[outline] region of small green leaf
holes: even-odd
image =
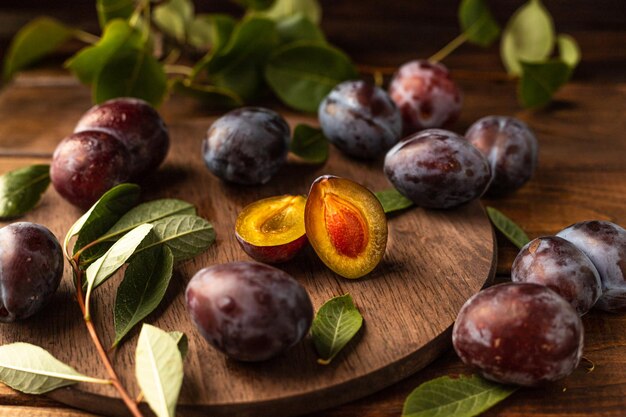
[[[204,70],[214,55],[218,53],[227,45],[236,26],[237,22],[232,16],[224,14],[203,14],[197,16],[192,25],[190,36],[190,41],[195,47],[206,46],[210,46],[210,52],[197,63],[194,67],[193,78],[201,71]],[[198,26],[194,29],[194,25]],[[197,39],[193,39],[194,35]]]
[[[99,72],[112,56],[118,54],[120,50],[127,49],[137,50],[145,47],[145,41],[142,40],[141,33],[136,29],[132,27],[124,20],[116,19],[109,22],[105,28],[101,39],[94,45],[85,47],[65,62],[65,67],[69,69],[79,78],[82,83],[89,84],[93,83]]]
[[[323,99],[336,85],[345,80],[357,78],[358,74],[350,59],[342,52],[332,47],[308,41],[300,41],[285,46],[273,53],[268,62],[265,71],[267,81],[271,88],[284,103],[298,110],[310,112],[317,112],[320,103]]]
[[[117,289],[114,310],[115,339],[113,346],[117,345],[131,329],[157,308],[165,294],[172,276],[174,259],[170,249],[165,246],[153,248],[142,252],[132,258],[125,272],[124,278]]]
[[[166,34],[174,38],[181,43],[185,42],[187,35],[187,31],[191,24],[194,16],[194,4],[189,0],[169,0],[155,7],[153,14],[153,20],[157,27]]]
[[[47,188],[50,182],[49,165],[34,165],[8,172],[0,176],[0,219],[17,217],[22,215],[34,208]]]
[[[252,10],[264,10],[268,8],[273,4],[275,0],[235,0],[235,2],[240,4],[245,7]]]
[[[258,15],[278,21],[291,16],[302,14],[315,24],[319,24],[321,20],[321,8],[317,0],[276,0],[272,7],[262,12],[259,12]]]
[[[561,60],[555,59],[540,63],[532,63],[522,62],[523,71],[518,88],[519,99],[522,105],[527,108],[544,106],[550,102],[554,93],[563,85],[569,81],[572,73],[572,68]]]
[[[319,356],[318,363],[323,364],[329,364],[332,360],[354,336],[358,332],[362,325],[363,319],[352,298],[348,293],[344,295],[332,298],[323,304],[317,312],[312,324],[311,333],[315,347]]]
[[[390,188],[385,190],[374,193],[380,202],[383,207],[385,213],[403,210],[410,207],[414,205],[412,201],[407,198],[394,188]]]
[[[198,15],[192,21],[188,29],[187,39],[188,43],[197,49],[207,50],[212,46],[213,30],[210,19],[205,15]]]
[[[454,379],[447,376],[437,378],[422,384],[415,389],[406,399],[403,408],[402,417],[437,417],[441,416],[472,417],[479,415],[506,398],[518,389],[517,387],[506,386],[486,380],[476,375],[470,376],[460,376]]]
[[[501,212],[493,207],[486,207],[487,213],[494,226],[511,242],[520,249],[530,241],[530,240],[526,233],[515,223]]]
[[[26,343],[18,342],[0,346],[0,381],[18,391],[30,394],[42,394],[58,388],[81,382],[108,384],[110,381],[85,376],[69,366],[61,362],[41,347]]]
[[[494,18],[485,0],[463,0],[460,5],[459,10],[459,19],[462,30],[466,35],[469,41],[483,47],[491,45],[498,37],[500,33],[500,27]]]
[[[328,141],[321,130],[304,124],[298,124],[294,131],[293,138],[290,145],[290,151],[295,155],[307,162],[316,164],[323,163],[328,159],[329,149]]]
[[[150,407],[158,417],[174,417],[177,402],[184,375],[183,370],[183,360],[176,341],[170,334],[148,324],[144,324],[138,339],[135,364],[137,381]]]
[[[285,44],[297,41],[304,40],[325,44],[326,42],[325,37],[321,29],[304,15],[300,13],[295,15],[287,17],[278,21],[276,26],[278,34],[282,43]]]
[[[94,80],[92,97],[98,103],[117,97],[134,97],[142,99],[157,107],[162,102],[167,92],[167,78],[162,65],[144,49],[126,49],[111,57],[102,68]]]
[[[229,109],[242,106],[243,102],[239,96],[226,88],[209,85],[194,84],[186,80],[177,79],[173,83],[173,90],[177,92],[194,98],[200,102],[206,109],[212,110]]]
[[[135,0],[96,0],[96,6],[100,27],[104,29],[110,21],[117,19],[128,20],[132,14],[135,8]]]
[[[559,54],[562,61],[564,62],[572,68],[576,67],[580,61],[581,57],[581,52],[579,47],[576,41],[572,36],[564,34],[559,34],[557,38],[557,42],[559,50]]]
[[[12,78],[15,73],[23,69],[56,50],[61,45],[67,41],[73,36],[74,30],[54,19],[47,17],[40,17],[31,21],[19,30],[12,40],[5,58],[3,73],[4,80],[7,81]]]
[[[529,0],[526,4],[519,8],[509,20],[502,36],[500,48],[501,58],[509,74],[518,75],[522,73],[521,61],[536,62],[545,60],[553,51],[555,39],[554,27],[552,18],[540,0]]]
[[[188,339],[186,335],[182,332],[178,331],[167,332],[174,339],[176,343],[182,358],[184,359],[186,356],[188,352]]]

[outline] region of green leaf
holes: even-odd
[[[313,42],[301,41],[284,46],[271,55],[266,67],[265,74],[268,83],[272,89],[284,103],[298,110],[310,112],[317,112],[320,103],[327,94],[340,82],[359,77],[356,69],[348,57],[342,52],[332,47],[318,44]]]
[[[463,0],[460,5],[459,10],[459,20],[462,31],[466,34],[468,41],[483,47],[491,45],[498,37],[500,33],[500,27],[494,18],[485,0]]]
[[[178,331],[167,332],[174,339],[177,344],[177,346],[183,360],[186,356],[188,352],[188,339],[186,335],[182,332]]]
[[[511,242],[520,249],[527,244],[530,240],[526,233],[515,223],[501,212],[493,207],[486,207],[487,213],[494,226]]]
[[[323,163],[328,159],[329,149],[328,141],[321,130],[304,124],[298,124],[294,131],[293,138],[290,145],[290,151],[295,155],[307,162],[316,164]]]
[[[249,9],[256,10],[264,10],[270,7],[276,1],[274,0],[235,0],[236,2]]]
[[[0,346],[0,381],[18,391],[30,394],[42,394],[58,388],[82,382],[106,384],[110,381],[85,376],[69,366],[61,362],[41,347],[26,343],[18,342]]]
[[[318,363],[323,364],[329,364],[332,360],[341,350],[354,336],[358,332],[362,325],[363,319],[352,298],[348,293],[344,295],[332,298],[322,305],[316,314],[311,327],[311,333],[315,347],[319,356]]]
[[[12,78],[15,73],[23,69],[56,50],[61,45],[67,41],[73,36],[74,30],[54,19],[47,17],[40,17],[31,21],[19,30],[12,40],[5,58],[3,73],[4,80],[7,81]]]
[[[279,43],[274,21],[255,17],[241,22],[234,31],[227,45],[211,57],[206,66],[210,78],[217,87],[225,88],[232,91],[245,100],[251,99],[258,95],[263,85],[263,67],[270,52]]]
[[[189,0],[170,0],[154,8],[153,14],[153,20],[157,27],[166,34],[174,38],[181,43],[185,42],[187,35],[187,30],[191,25],[194,15],[194,4]]]
[[[215,240],[216,235],[213,226],[207,221],[200,217],[192,215],[175,215],[154,222],[154,239],[147,239],[145,243],[140,248],[141,251],[160,245],[166,245],[172,251],[175,262],[189,259],[205,251]]]
[[[445,416],[464,417],[471,417],[479,415],[506,398],[519,388],[506,386],[489,381],[475,375],[468,377],[462,375],[454,379],[447,376],[437,378],[422,384],[415,389],[406,399],[403,408],[402,417],[441,417]]]
[[[96,6],[100,27],[104,29],[110,21],[117,19],[128,20],[133,13],[135,6],[135,0],[96,0]]]
[[[374,193],[380,202],[383,207],[384,212],[387,213],[403,210],[410,207],[414,205],[412,201],[407,198],[394,188],[390,188],[385,190]]]
[[[276,0],[271,8],[265,11],[257,13],[258,15],[278,21],[288,17],[300,14],[306,16],[312,23],[319,24],[321,20],[321,8],[317,0]]]
[[[97,103],[118,97],[134,97],[142,99],[157,107],[162,102],[167,92],[167,78],[162,65],[144,49],[124,49],[124,51],[111,57],[102,68],[94,80],[92,96]]]
[[[8,172],[0,176],[0,219],[17,217],[22,215],[34,208],[47,188],[50,182],[49,165],[33,165]]]
[[[568,82],[572,73],[572,68],[563,61],[556,59],[541,63],[532,63],[522,62],[523,73],[519,83],[518,90],[519,100],[524,107],[539,107],[548,104],[551,100],[553,95],[560,87]]]
[[[581,52],[579,47],[576,41],[572,36],[564,34],[559,34],[557,38],[557,42],[559,50],[559,54],[562,61],[564,62],[572,68],[576,67],[580,61],[581,57]]]
[[[141,331],[137,345],[135,365],[137,381],[150,407],[158,417],[174,417],[178,398],[183,379],[183,360],[176,341],[166,332],[148,324],[144,324]]]
[[[172,276],[174,259],[170,250],[166,245],[141,252],[131,260],[125,272],[124,278],[117,289],[114,310],[115,339],[113,346],[117,345],[131,329],[157,308],[165,294]]]
[[[304,15],[300,13],[295,15],[287,17],[277,22],[277,31],[282,43],[285,44],[297,41],[304,40],[325,44],[326,42],[325,37],[321,29]]]
[[[105,28],[102,36],[98,42],[94,45],[85,47],[65,62],[65,67],[69,69],[79,78],[82,83],[89,84],[93,83],[100,71],[112,56],[118,54],[120,50],[130,49],[135,50],[145,48],[145,41],[143,40],[139,31],[132,27],[125,21],[116,19],[109,22]]]
[[[194,84],[186,80],[177,79],[173,83],[172,89],[177,92],[194,98],[200,102],[206,109],[214,110],[229,109],[242,106],[244,104],[241,98],[233,92],[225,88],[208,85]]]
[[[540,0],[529,0],[526,4],[519,8],[509,20],[502,36],[500,48],[501,58],[508,72],[514,75],[518,75],[522,73],[521,61],[532,62],[544,61],[554,49],[555,36],[552,18]]]

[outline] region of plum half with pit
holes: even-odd
[[[277,356],[296,344],[307,334],[313,320],[313,307],[307,291],[294,279],[283,271],[265,264],[254,262],[233,262],[204,268],[196,273],[187,286],[186,293],[187,309],[193,321],[202,335],[217,349],[234,359],[242,361],[262,361]]]
[[[491,195],[503,195],[519,189],[531,178],[537,165],[538,155],[538,143],[536,137],[528,125],[516,118],[503,116],[487,116],[474,123],[465,134],[466,139],[484,154],[488,159],[492,170],[493,180],[487,192]]]
[[[345,153],[353,157],[369,159],[379,157],[399,141],[402,131],[402,121],[400,113],[395,104],[384,90],[364,81],[357,80],[344,82],[336,86],[320,104],[318,114],[321,127],[327,139]]]
[[[290,129],[285,120],[277,113],[268,109],[256,107],[244,107],[230,112],[216,120],[210,127],[202,144],[202,152],[206,166],[212,173],[223,180],[237,184],[250,185],[255,185],[267,183],[285,163],[290,141]]]
[[[559,232],[557,236],[570,241],[589,257],[598,271],[601,279],[603,293],[596,304],[599,309],[610,312],[626,312],[626,230],[617,224],[606,221],[594,220],[580,222],[572,225]]]
[[[513,262],[511,273],[512,282],[528,282],[547,286],[563,297],[582,315],[588,312],[599,298],[602,292],[600,277],[596,268],[588,257],[571,242],[556,236],[548,236],[535,239],[523,247]]]
[[[421,207],[445,209],[463,204],[481,196],[489,184],[491,176],[487,158],[463,138],[450,131],[438,129],[427,129],[411,136],[396,145],[387,153],[384,164],[384,171],[388,179],[400,193]]]
[[[27,318],[33,315],[46,305],[58,288],[63,272],[63,257],[61,248],[55,236],[45,227],[34,223],[26,222],[18,222],[0,228],[0,322],[11,322]]]
[[[462,307],[453,328],[453,344],[457,353],[464,363],[478,368],[484,377],[498,382],[526,386],[534,386],[546,382],[558,380],[572,373],[577,366],[582,355],[584,331],[580,317],[574,308],[563,298],[546,286],[528,283],[505,283],[485,289],[469,299]]]

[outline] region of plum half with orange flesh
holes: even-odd
[[[306,199],[302,196],[284,195],[266,198],[247,205],[238,216],[236,223],[236,237],[242,248],[247,254],[256,260],[268,263],[280,263],[292,259],[307,243],[304,222],[304,211]]]
[[[307,237],[321,260],[336,273],[346,278],[359,278],[371,272],[378,264],[385,253],[387,238],[387,226],[385,214],[379,201],[368,189],[353,181],[329,175],[325,175],[315,180],[311,187],[306,204],[304,217]]]

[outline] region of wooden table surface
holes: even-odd
[[[465,100],[462,117],[452,130],[462,133],[477,118],[490,114],[514,115],[526,121],[536,131],[540,144],[539,168],[533,180],[522,189],[508,197],[484,202],[501,210],[524,228],[531,237],[551,234],[576,221],[604,218],[626,226],[626,12],[622,1],[544,0],[545,4],[553,14],[559,31],[571,34],[580,42],[583,59],[572,81],[557,94],[552,105],[540,111],[523,110],[516,102],[514,82],[504,81],[497,46],[485,50],[466,45],[445,61],[464,90]],[[456,0],[433,1],[387,0],[383,8],[376,0],[322,1],[325,14],[323,26],[332,41],[342,47],[360,64],[394,66],[413,58],[426,58],[457,34],[456,17]],[[626,316],[592,311],[583,318],[585,329],[585,356],[595,367],[584,361],[570,377],[545,387],[521,390],[483,415],[490,416],[626,416]],[[439,376],[471,372],[451,350],[421,372],[372,396],[308,417],[399,416],[406,396],[420,383]],[[96,28],[92,2],[75,0],[53,4],[40,0],[3,0],[0,10],[0,55],[4,54],[9,38],[26,21],[39,14],[50,14],[86,28]],[[90,416],[45,398],[24,395],[0,385],[0,416]],[[59,138],[42,139],[39,150],[11,145],[12,150],[0,155],[0,166],[16,166],[46,159],[45,154]],[[65,82],[54,67],[64,58],[60,56],[18,81],[30,86],[37,82]],[[498,280],[507,280],[516,249],[498,236]],[[522,1],[492,2],[499,20],[503,21]],[[233,8],[218,3],[199,8]],[[2,136],[0,144],[7,145],[8,136]],[[0,114],[0,120],[10,118],[10,114]]]

